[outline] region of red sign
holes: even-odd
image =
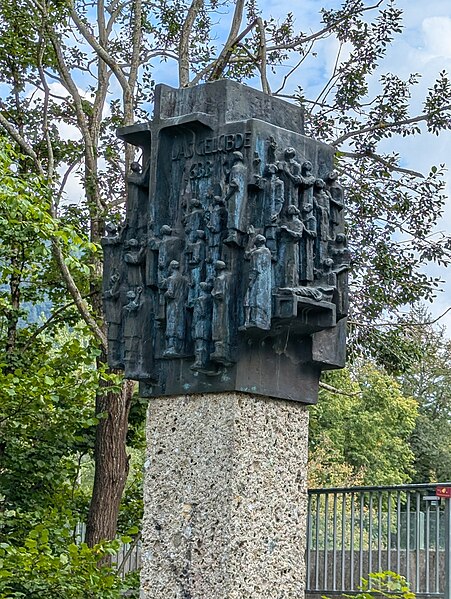
[[[436,488],[436,496],[439,497],[447,498],[451,498],[451,486],[445,487],[447,486],[440,486]]]

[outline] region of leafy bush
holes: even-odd
[[[102,558],[117,551],[121,541],[100,543],[91,549],[84,543],[78,544],[70,541],[71,530],[65,527],[55,527],[55,523],[48,522],[36,526],[31,530],[21,546],[0,542],[0,599],[119,599],[126,587],[111,567],[100,565]]]
[[[397,573],[390,571],[375,573],[370,573],[367,579],[362,578],[359,592],[353,595],[343,594],[343,596],[352,599],[372,599],[381,597],[385,597],[391,599],[415,599],[415,594],[411,591],[405,578]],[[329,599],[325,595],[322,599]]]

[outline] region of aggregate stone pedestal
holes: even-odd
[[[143,527],[143,564],[141,578],[141,599],[303,599],[305,582],[304,552],[305,548],[307,501],[306,469],[307,465],[308,414],[306,406],[300,403],[235,392],[227,394],[205,394],[151,398],[148,415],[144,490],[145,508]]]

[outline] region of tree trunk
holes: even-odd
[[[104,416],[97,425],[94,456],[95,462],[95,473],[92,497],[88,517],[86,533],[86,543],[91,547],[102,540],[111,540],[115,538],[117,531],[117,523],[120,504],[129,469],[129,457],[126,452],[126,438],[128,426],[128,418],[134,387],[134,381],[124,380],[120,392],[111,390],[112,383],[104,382],[103,387],[99,392],[96,399],[96,413]]]

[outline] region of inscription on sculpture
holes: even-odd
[[[198,113],[190,111],[189,95],[197,91],[171,91],[171,98],[181,94],[180,107],[175,101],[173,121],[157,117],[166,88],[159,89],[155,121],[146,125],[147,135],[137,125],[120,131],[121,138],[141,146],[150,160],[141,166],[133,162],[128,178],[129,190],[127,217],[123,227],[109,225],[103,243],[106,261],[104,295],[111,366],[124,368],[126,376],[140,380],[146,394],[233,389],[246,390],[254,363],[256,383],[250,390],[286,397],[290,382],[280,382],[280,368],[290,377],[296,375],[316,381],[322,368],[341,367],[342,357],[319,357],[317,332],[329,330],[330,344],[344,344],[341,322],[348,310],[347,276],[350,260],[344,221],[344,193],[333,164],[333,152],[329,147],[268,121],[265,113],[254,119],[252,105],[246,110],[225,98],[238,84],[219,82],[207,85]],[[291,109],[279,100],[268,98],[258,106],[270,106],[269,114]],[[237,115],[227,113],[236,106]]]

